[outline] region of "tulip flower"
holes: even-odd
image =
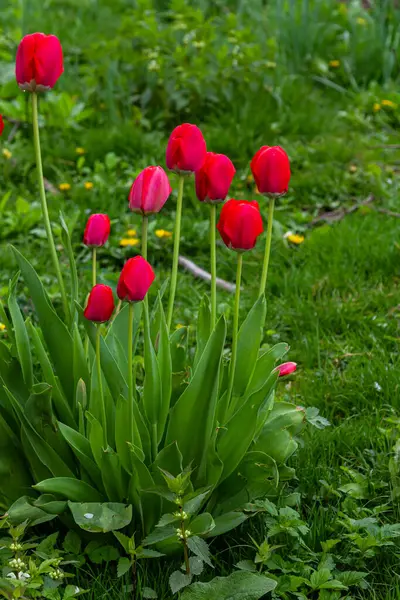
[[[250,250],[254,248],[257,238],[263,232],[263,225],[258,203],[255,201],[248,201],[231,199],[223,205],[217,228],[226,246],[239,252]]]
[[[276,367],[275,372],[279,372],[279,377],[283,377],[284,376],[289,375],[296,371],[297,367],[297,363],[293,362],[288,362],[280,364]]]
[[[154,272],[150,264],[141,256],[137,256],[133,258],[130,258],[125,264],[121,272],[117,287],[117,294],[120,300],[130,302],[138,302],[144,299],[150,287],[154,280],[155,276]]]
[[[2,115],[0,113],[0,136],[2,135],[4,128],[4,123]]]
[[[200,129],[195,125],[185,123],[175,128],[171,134],[168,143],[166,153],[166,162],[168,169],[176,172],[185,174],[195,172],[202,167],[206,157],[206,143]]]
[[[21,41],[18,47],[16,58],[16,68],[15,70],[17,83],[22,90],[31,92],[40,91],[44,91],[53,88],[56,82],[63,72],[63,54],[61,45],[59,39],[53,35],[46,35],[42,33],[34,33],[25,36]]]
[[[129,206],[132,211],[143,215],[147,215],[160,212],[172,191],[168,177],[163,168],[159,166],[149,166],[142,171],[135,180],[132,185],[129,194]]]
[[[271,147],[267,146],[263,146],[254,156],[251,162],[251,169],[259,192],[264,195],[275,197],[279,197],[287,193],[291,174],[289,159],[286,153],[281,147],[277,146]]]
[[[107,214],[91,214],[87,222],[84,234],[83,241],[84,244],[89,247],[101,247],[107,242],[110,232],[110,220]]]
[[[114,299],[112,290],[109,286],[101,284],[97,284],[91,290],[84,313],[84,317],[88,320],[98,323],[103,323],[109,320],[114,310]]]
[[[223,202],[227,195],[233,178],[236,171],[230,159],[226,156],[222,154],[218,154],[211,152],[207,152],[205,161],[202,167],[195,173],[196,192],[198,199],[203,202],[213,203],[214,202]]]

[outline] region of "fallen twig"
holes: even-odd
[[[211,279],[211,274],[198,266],[192,261],[182,256],[179,256],[179,264],[182,266],[193,275],[210,283]],[[235,293],[236,288],[235,284],[231,283],[217,277],[216,282],[217,286],[226,291],[233,293]]]
[[[371,204],[375,199],[372,193],[367,199],[361,202],[355,204],[347,208],[346,207],[340,208],[336,210],[326,212],[319,215],[309,223],[308,227],[312,227],[322,221],[329,222],[335,222],[341,220],[345,216],[354,212],[361,207]]]

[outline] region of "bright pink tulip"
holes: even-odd
[[[112,290],[109,286],[101,284],[97,284],[91,290],[84,313],[84,317],[88,320],[100,323],[108,321],[111,317],[114,310],[114,299]]]
[[[270,147],[264,145],[254,156],[251,162],[251,168],[258,190],[261,194],[274,197],[278,197],[287,193],[291,174],[289,159],[285,151],[279,146]]]
[[[137,256],[129,259],[125,264],[121,272],[117,287],[117,294],[120,300],[124,301],[133,302],[143,301],[150,287],[154,280],[155,276],[154,272],[150,264],[141,256]]]
[[[63,57],[62,48],[59,39],[53,35],[46,35],[42,33],[33,33],[25,36],[21,41],[18,47],[16,58],[16,79],[19,86],[22,90],[31,92],[42,91],[53,88],[56,82],[63,72]]]
[[[171,134],[168,143],[166,153],[166,162],[168,169],[180,173],[191,173],[197,171],[202,167],[206,157],[206,143],[200,129],[195,125],[185,123],[175,128]]]
[[[222,208],[217,228],[226,246],[234,250],[241,251],[249,250],[254,248],[257,238],[263,231],[263,225],[258,203],[255,201],[248,201],[231,199],[226,202]]]
[[[230,159],[226,156],[222,154],[218,154],[211,152],[207,152],[205,161],[202,167],[197,171],[195,175],[196,193],[199,200],[203,202],[220,202],[224,201],[227,195],[233,178],[236,171]]]
[[[158,166],[149,166],[140,173],[133,183],[129,193],[129,207],[133,212],[145,215],[157,213],[161,210],[171,193],[172,189],[167,175],[162,167]]]
[[[87,222],[84,234],[83,242],[86,246],[93,247],[98,247],[102,246],[107,242],[110,232],[110,220],[107,214],[91,214]]]
[[[279,372],[279,377],[283,377],[284,376],[289,375],[296,371],[297,367],[297,363],[293,362],[288,362],[284,363],[281,363],[283,364],[277,366],[275,370]]]

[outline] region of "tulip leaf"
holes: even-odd
[[[205,476],[208,443],[211,437],[215,419],[221,360],[224,346],[226,331],[225,319],[221,317],[211,335],[191,381],[172,409],[167,432],[167,444],[179,439],[179,449],[182,454],[184,466],[193,462],[199,485],[206,485]]]
[[[36,526],[49,521],[55,518],[55,515],[47,513],[39,507],[36,507],[34,503],[36,499],[26,496],[22,496],[11,505],[7,512],[8,519],[11,524],[20,524],[26,521],[28,522],[30,526]]]
[[[33,382],[33,369],[30,345],[29,339],[25,323],[16,299],[16,287],[19,277],[19,272],[10,283],[9,292],[8,305],[13,325],[17,350],[22,370],[24,381],[29,390],[32,388]]]
[[[248,519],[248,515],[242,512],[233,511],[214,518],[214,522],[215,526],[209,533],[207,537],[215,537],[221,535],[230,531],[234,529],[240,525]]]
[[[73,502],[83,502],[89,499],[98,502],[102,502],[104,499],[98,491],[87,483],[72,477],[55,477],[40,482],[33,486],[34,488],[43,493],[49,493],[61,496]]]
[[[72,332],[73,342],[73,367],[74,391],[81,379],[85,384],[89,395],[90,393],[90,376],[87,359],[80,334],[76,323],[74,323]],[[75,394],[74,399],[75,401]]]
[[[74,322],[74,319],[76,311],[76,306],[75,302],[78,300],[79,294],[79,286],[78,277],[75,259],[70,236],[69,230],[64,218],[64,217],[61,211],[59,216],[61,225],[61,238],[63,245],[68,257],[69,263],[69,270],[71,277],[71,307],[70,305],[71,322]]]
[[[284,343],[280,343],[275,345],[266,352],[261,355],[257,360],[254,372],[252,377],[248,384],[246,391],[246,395],[252,394],[260,389],[264,384],[266,380],[275,367],[276,361],[284,356],[288,352],[289,348],[288,344]]]
[[[149,326],[145,326],[144,339],[144,355],[145,377],[143,387],[143,397],[142,399],[144,412],[148,421],[152,427],[152,437],[154,436],[158,439],[158,430],[159,418],[161,413],[162,399],[161,379],[160,374],[159,364],[150,335]]]
[[[121,467],[121,463],[118,455],[112,448],[108,447],[102,454],[102,464],[101,469],[103,482],[108,498],[113,502],[117,502],[121,499],[126,498],[128,494],[127,487],[124,486],[123,476]]]
[[[172,364],[169,335],[160,295],[158,299],[159,303],[160,323],[159,337],[158,362],[161,381],[161,401],[157,424],[158,442],[162,440],[167,419],[170,407],[171,394],[172,388]]]
[[[90,444],[86,438],[77,431],[60,422],[58,424],[60,431],[64,438],[71,448],[77,458],[96,486],[101,486],[101,473],[94,460]]]
[[[212,328],[211,325],[211,310],[210,301],[207,295],[204,295],[199,308],[196,333],[196,352],[192,370],[196,370],[200,358],[206,346],[210,336]]]
[[[160,517],[161,513],[161,500],[156,494],[152,494],[150,491],[154,486],[154,480],[146,465],[134,454],[132,454],[133,470],[133,474],[130,481],[129,492],[129,501],[135,505],[137,511],[141,518],[143,531],[146,535],[154,528]]]
[[[75,521],[83,530],[94,533],[106,533],[124,528],[130,524],[132,519],[132,506],[113,502],[106,503],[90,502],[79,503],[73,502],[69,502],[68,504]]]

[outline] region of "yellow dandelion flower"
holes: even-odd
[[[136,237],[137,233],[138,232],[134,229],[129,229],[127,232],[127,236],[130,237]]]
[[[71,189],[71,185],[69,183],[63,182],[65,183],[60,183],[59,186],[58,185],[60,191],[69,191]]]
[[[350,165],[349,168],[350,173],[356,173],[357,171],[357,166],[355,165]]]
[[[179,322],[176,326],[176,328],[177,330],[185,327],[186,326],[180,323]]]
[[[0,322],[0,332],[2,332],[6,330],[6,326],[5,324]]]
[[[85,149],[82,147],[76,147],[75,150],[76,154],[81,155],[85,154]]]
[[[381,101],[382,106],[389,108],[394,109],[398,108],[397,107],[397,104],[390,100],[385,99]]]
[[[159,238],[168,238],[172,236],[172,232],[161,229],[159,229],[155,231],[155,235]]]
[[[247,185],[248,184],[252,184],[254,180],[253,181],[253,177],[252,174],[249,174],[246,178]]]
[[[373,110],[374,112],[378,112],[380,111],[382,107],[381,108],[381,104],[376,102],[376,103],[373,104]]]
[[[367,25],[367,21],[366,19],[362,17],[358,17],[357,20],[357,24],[364,26]]]
[[[88,181],[84,183],[84,186],[86,190],[90,190],[93,189],[94,185],[92,182]]]
[[[340,67],[340,61],[336,59],[329,61],[329,66],[332,68],[336,68]]]
[[[124,247],[133,246],[137,246],[140,242],[140,240],[136,238],[124,238],[120,240],[120,246]]]
[[[12,156],[12,154],[8,149],[4,148],[2,152],[3,156],[6,160],[9,160]]]
[[[303,243],[305,239],[303,235],[290,233],[292,234],[287,235],[286,238],[290,243],[297,245],[299,245]]]

